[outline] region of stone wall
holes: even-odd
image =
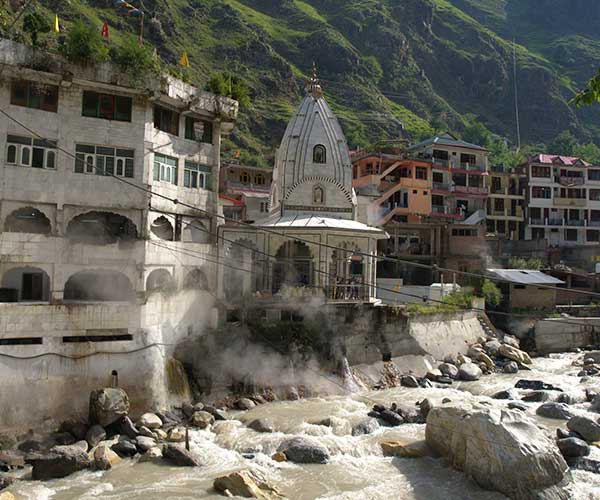
[[[600,337],[600,318],[586,318],[579,317],[575,318],[554,318],[538,321],[535,326],[535,338],[537,350],[541,353],[560,352],[570,351],[569,350],[598,344]]]

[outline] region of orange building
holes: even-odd
[[[356,156],[353,161],[353,186],[359,198],[359,220],[365,220],[372,225],[381,226],[391,222],[420,223],[431,214],[432,166],[431,162],[423,160],[406,159],[398,155],[379,153],[370,153]]]

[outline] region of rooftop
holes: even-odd
[[[577,166],[581,167],[586,166],[586,167],[591,165],[588,162],[576,157],[558,155],[546,154],[540,154],[531,158],[530,162],[546,164],[572,166]]]
[[[483,151],[487,151],[487,149],[481,146],[470,143],[459,139],[448,132],[443,134],[435,136],[419,143],[409,147],[406,151],[415,151],[431,145],[436,145],[472,149]]]
[[[512,283],[527,285],[538,285],[536,284],[553,285],[563,284],[565,282],[548,275],[538,270],[514,269],[487,269],[487,273],[494,275],[504,281]]]
[[[276,229],[316,229],[325,230],[323,229],[371,233],[380,239],[386,239],[389,237],[386,232],[378,228],[366,225],[357,221],[327,217],[308,215],[288,215],[284,216],[276,215],[263,220],[257,221],[253,226]]]

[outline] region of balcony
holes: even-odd
[[[458,220],[465,220],[465,213],[461,214],[460,211],[455,209],[453,210],[446,206],[432,205],[432,210],[431,217],[445,217],[452,218]]]
[[[442,159],[436,158],[432,158],[433,167],[440,167],[446,169],[448,169],[450,164],[449,160]]]
[[[460,165],[460,169],[465,170],[471,172],[485,172],[485,168],[484,166],[471,163],[467,162],[461,162]]]
[[[451,187],[450,184],[444,183],[433,182],[432,188],[434,189],[432,190],[446,191],[450,192],[451,191]]]
[[[488,188],[484,187],[459,186],[455,186],[455,191],[458,193],[464,194],[481,195],[487,195],[488,193]]]
[[[582,219],[580,220],[570,219],[572,220],[567,220],[566,223],[567,226],[583,227],[586,225],[586,221]]]
[[[583,185],[584,183],[584,179],[585,178],[581,177],[560,176],[559,181],[560,185]]]
[[[584,198],[570,198],[556,197],[553,199],[554,205],[560,206],[579,207],[585,207],[588,201]]]
[[[545,225],[545,219],[541,218],[529,218],[529,224],[532,225]]]
[[[247,184],[235,181],[226,181],[224,187],[226,192],[234,192],[238,191],[249,192],[266,193],[270,193],[270,186],[263,184],[262,185],[249,183]]]
[[[589,220],[588,222],[588,226],[593,227],[600,227],[600,220]]]
[[[564,220],[561,218],[551,218],[547,219],[547,224],[551,226],[563,226],[564,224]]]

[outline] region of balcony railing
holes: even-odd
[[[535,218],[529,218],[529,224],[532,225],[545,225],[545,219]]]
[[[586,221],[582,219],[578,220],[572,219],[571,220],[567,220],[566,223],[567,226],[573,226],[582,227],[586,225]]]
[[[561,218],[551,218],[547,219],[547,224],[553,226],[563,226],[564,224],[564,220]]]
[[[458,193],[483,195],[488,194],[488,188],[484,187],[459,186],[455,186],[455,191]]]
[[[447,160],[436,158],[432,158],[432,162],[434,166],[437,166],[441,167],[448,168],[450,164],[449,160]]]
[[[587,202],[586,198],[571,198],[555,197],[553,201],[555,205],[568,206],[573,206],[582,207],[586,206]]]
[[[433,182],[433,189],[436,190],[442,190],[449,191],[452,189],[451,188],[450,184],[443,183]]]
[[[560,176],[559,180],[560,184],[571,185],[583,185],[584,183],[584,178],[582,177],[578,177]]]
[[[255,184],[249,183],[245,184],[240,182],[234,181],[226,181],[225,186],[225,190],[237,190],[250,191],[264,193],[270,193],[270,186],[262,184]]]
[[[460,162],[460,168],[464,170],[477,172],[481,172],[485,171],[485,167],[484,166],[471,163],[467,162]]]
[[[596,227],[600,227],[600,220],[588,220],[588,226]]]

